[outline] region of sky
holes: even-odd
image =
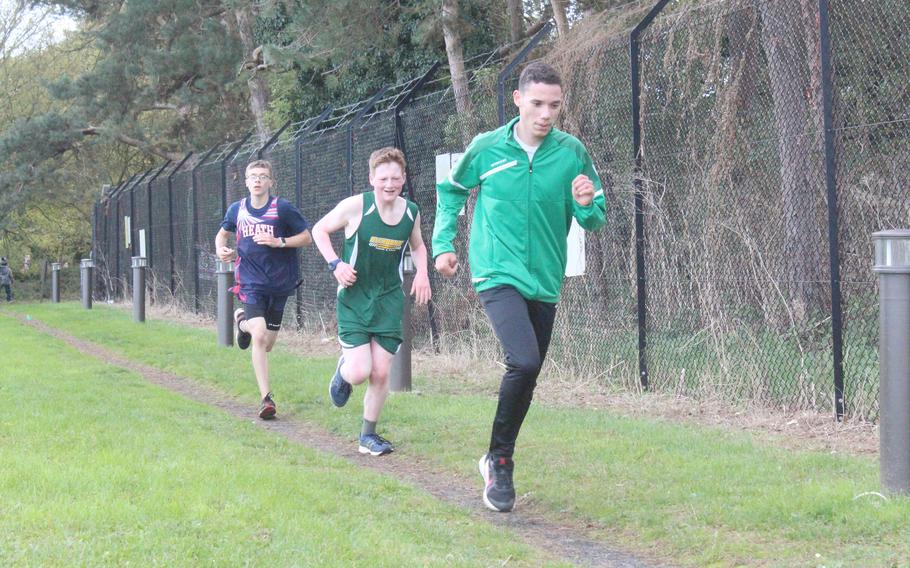
[[[20,0],[0,0],[0,55],[7,56],[15,56],[28,50],[38,48],[47,43],[49,33],[51,42],[58,42],[64,39],[68,31],[76,30],[77,22],[68,16],[51,15],[46,9],[23,9],[24,2]]]

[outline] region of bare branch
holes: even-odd
[[[153,143],[140,140],[129,136],[121,132],[112,133],[112,137],[118,141],[129,146],[134,147],[144,152],[166,159],[174,161],[178,161],[183,158],[183,154],[169,151],[160,145]],[[93,126],[89,126],[81,129],[81,133],[86,136],[95,135],[99,135],[103,132],[97,127]]]

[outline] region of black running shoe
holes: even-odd
[[[497,457],[486,454],[480,458],[479,465],[480,472],[484,479],[483,502],[491,510],[499,512],[508,512],[513,509],[515,501],[515,492],[512,479],[514,466],[512,458]]]
[[[329,392],[331,400],[336,407],[343,407],[347,402],[352,392],[352,385],[343,379],[340,373],[340,369],[344,361],[343,355],[339,360],[336,369],[329,386]]]
[[[276,406],[272,398],[272,394],[270,391],[262,400],[259,410],[259,417],[264,420],[269,420],[274,418],[276,414]]]
[[[240,327],[240,322],[245,320],[245,314],[243,308],[239,308],[235,310],[234,315],[236,331],[236,342],[239,348],[243,350],[247,349],[249,347],[251,340],[251,334],[248,332],[242,331]]]

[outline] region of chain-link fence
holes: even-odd
[[[451,164],[475,133],[498,126],[497,89],[502,84],[508,117],[512,108],[510,94],[524,63],[540,57],[562,70],[566,99],[561,126],[585,142],[606,188],[607,227],[585,237],[585,274],[566,279],[549,364],[619,387],[751,401],[783,408],[832,409],[850,416],[877,418],[877,286],[871,270],[871,232],[910,225],[907,184],[910,173],[910,34],[910,5],[900,0],[732,0],[651,5],[584,18],[570,40],[547,39],[511,69],[509,56],[487,54],[470,62],[471,110],[460,114],[447,80],[435,74],[389,88],[370,100],[335,109],[283,131],[267,148],[249,139],[137,174],[104,196],[96,208],[93,253],[99,264],[97,294],[121,298],[127,289],[130,261],[144,241],[151,268],[150,288],[191,310],[211,315],[215,310],[214,238],[227,205],[245,195],[243,168],[260,154],[274,164],[277,193],[296,203],[311,224],[346,196],[368,189],[367,155],[381,146],[399,145],[408,157],[408,194],[420,206],[425,240],[429,241],[435,215],[435,189],[440,163]],[[414,345],[470,358],[498,356],[496,342],[465,271],[448,281],[431,272],[433,302],[413,314]],[[287,324],[312,333],[334,334],[335,283],[315,248],[300,251],[302,284],[286,310]],[[469,201],[455,245],[464,260],[472,206]]]

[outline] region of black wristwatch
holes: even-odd
[[[338,264],[342,262],[341,258],[336,258],[336,259],[328,263],[328,270],[333,273],[335,269],[336,269]]]

